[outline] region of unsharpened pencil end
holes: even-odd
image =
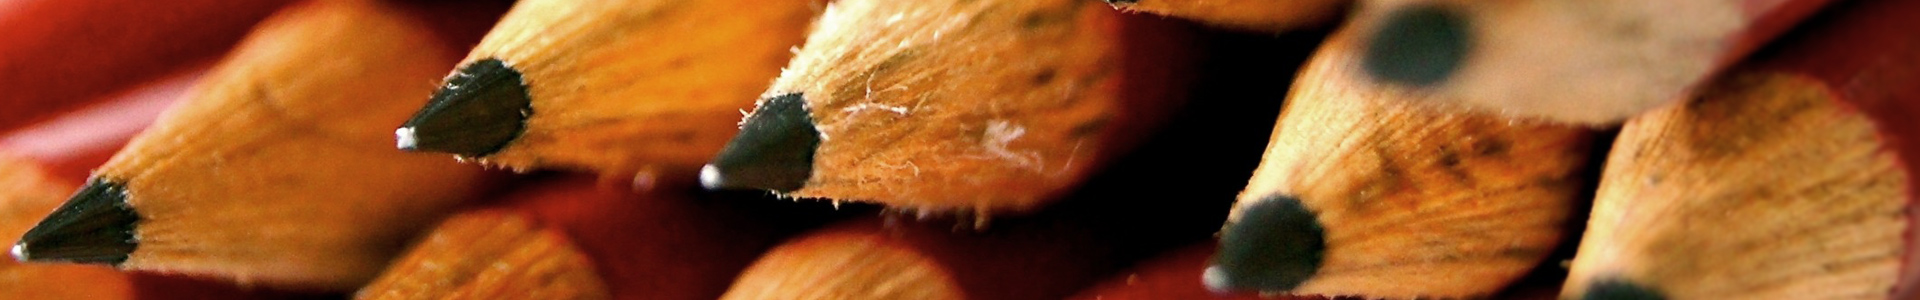
[[[1668,298],[1653,289],[1628,281],[1620,280],[1605,280],[1594,283],[1579,299],[1584,300],[1664,300]]]
[[[1312,277],[1321,265],[1325,249],[1324,230],[1314,215],[1297,199],[1285,196],[1271,196],[1245,208],[1238,222],[1230,225],[1221,237],[1221,245],[1213,260],[1213,265],[1206,270],[1202,280],[1212,291],[1246,291],[1251,290],[1276,292],[1292,290]]]
[[[485,59],[468,64],[447,78],[444,85],[433,95],[428,104],[396,130],[397,144],[401,150],[440,152],[470,157],[483,157],[504,148],[524,131],[526,119],[531,115],[530,97],[521,73],[497,59]]]
[[[139,245],[132,232],[140,218],[126,202],[126,188],[121,184],[109,181],[95,179],[83,187],[64,204],[23,235],[11,251],[16,260],[27,262],[68,262],[117,265],[125,261]]]
[[[1454,10],[1435,5],[1415,5],[1391,12],[1382,24],[1367,40],[1361,64],[1366,73],[1377,81],[1422,87],[1440,84],[1455,73],[1468,57],[1471,43],[1470,25],[1467,19]]]
[[[794,93],[765,99],[757,109],[745,119],[740,132],[722,149],[713,162],[702,168],[701,183],[709,189],[764,189],[782,192],[790,192],[802,188],[811,175],[814,154],[820,143],[820,135],[815,126],[802,94]]]

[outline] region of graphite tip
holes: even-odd
[[[1311,278],[1321,265],[1325,246],[1323,228],[1314,215],[1297,199],[1286,196],[1270,196],[1246,208],[1238,221],[1227,228],[1221,238],[1221,244],[1202,280],[1213,291],[1242,291],[1251,290],[1277,292],[1291,290]]]
[[[530,97],[521,73],[497,59],[490,58],[468,64],[444,80],[445,84],[433,94],[428,104],[396,130],[397,145],[401,150],[451,153],[468,157],[483,157],[504,148],[524,131],[526,119],[531,115]]]
[[[1415,86],[1431,86],[1443,82],[1454,73],[1467,58],[1471,43],[1471,25],[1459,12],[1437,5],[1416,5],[1401,8],[1389,13],[1384,22],[1366,41],[1361,64],[1366,73],[1377,81]]]
[[[701,178],[702,185],[710,189],[764,189],[782,192],[790,192],[802,188],[811,175],[814,154],[820,143],[820,135],[815,126],[802,94],[794,93],[765,99],[757,109],[746,118],[740,131],[702,171]]]
[[[126,188],[121,184],[96,178],[81,188],[64,204],[23,235],[11,252],[18,261],[31,262],[67,262],[117,265],[125,261],[139,244],[133,233],[140,218],[126,202]]]

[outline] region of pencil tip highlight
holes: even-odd
[[[1424,87],[1440,84],[1456,72],[1469,55],[1471,43],[1471,28],[1468,20],[1457,11],[1437,5],[1416,5],[1402,8],[1389,13],[1384,22],[1367,40],[1362,58],[1362,67],[1368,75],[1381,82]]]
[[[767,99],[743,121],[741,130],[701,172],[702,185],[710,189],[764,189],[782,192],[790,192],[802,188],[811,175],[814,154],[820,144],[820,134],[814,124],[802,94],[795,93],[782,95]]]
[[[524,131],[526,118],[531,115],[530,97],[521,73],[497,59],[490,58],[468,64],[447,78],[441,89],[435,92],[426,106],[419,111],[396,131],[397,144],[401,150],[450,153],[470,157],[483,157],[504,148]]]
[[[118,265],[126,260],[139,244],[132,232],[140,219],[133,209],[126,204],[126,188],[121,184],[96,178],[80,189],[64,204],[24,234],[11,251],[16,260],[27,262],[67,262]]]
[[[1203,277],[1203,281],[1209,289],[1217,292],[1254,290],[1261,291],[1290,291],[1311,278],[1321,265],[1325,250],[1324,229],[1315,216],[1296,198],[1285,196],[1270,196],[1246,208],[1237,223],[1230,225],[1222,235],[1220,248]]]
[[[410,127],[402,127],[395,130],[396,143],[396,147],[401,150],[413,151],[417,150],[417,139],[414,133],[414,129]]]
[[[725,178],[720,172],[718,168],[711,164],[703,166],[699,174],[699,180],[703,187],[710,189],[721,189],[725,187],[722,185],[726,183]]]
[[[1579,300],[1663,300],[1667,299],[1663,294],[1648,287],[1625,280],[1613,279],[1599,281],[1590,286],[1586,292],[1580,296]]]

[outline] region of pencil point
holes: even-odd
[[[12,251],[13,256],[19,261],[92,263],[117,265],[125,261],[139,244],[132,233],[140,218],[126,202],[126,188],[118,183],[95,179],[83,187],[64,204],[23,235]]]
[[[1444,81],[1455,72],[1467,57],[1471,43],[1470,26],[1467,20],[1456,11],[1435,5],[1417,5],[1402,8],[1389,14],[1385,21],[1366,43],[1362,65],[1367,74],[1379,81],[1417,86],[1431,86]]]
[[[506,65],[500,60],[491,58],[470,63],[448,78],[440,90],[436,91],[426,106],[419,111],[396,131],[397,144],[401,150],[441,152],[471,157],[482,157],[499,151],[524,131],[526,118],[531,114],[530,97],[520,72]]]
[[[1595,283],[1581,296],[1580,300],[1663,300],[1667,298],[1655,290],[1628,281],[1615,279],[1599,281]]]
[[[1112,5],[1117,6],[1127,5],[1136,3],[1139,0],[1105,0],[1108,4]]]
[[[1221,238],[1221,245],[1203,279],[1208,288],[1215,291],[1257,290],[1262,291],[1289,291],[1309,279],[1320,266],[1325,248],[1324,231],[1314,215],[1297,199],[1286,196],[1271,196],[1247,207],[1239,221],[1227,228]]]
[[[754,188],[788,192],[802,188],[811,175],[814,154],[820,142],[820,134],[814,125],[802,94],[795,93],[782,95],[765,100],[762,105],[746,118],[739,133],[722,149],[713,162],[702,169],[701,184],[710,189],[727,189]]]

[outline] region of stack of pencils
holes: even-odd
[[[1920,0],[1704,0],[1698,1],[1230,0],[287,0],[246,1],[0,0],[0,136],[0,236],[16,239],[0,269],[0,299],[1617,299],[1920,299],[1920,72]]]

